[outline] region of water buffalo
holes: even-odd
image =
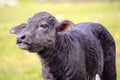
[[[115,56],[116,58],[115,42],[113,38],[109,32],[101,24],[92,22],[85,22],[77,24],[75,24],[69,20],[65,20],[61,22],[58,22],[58,20],[48,12],[39,12],[34,15],[28,19],[27,23],[23,23],[17,26],[13,27],[9,32],[17,35],[17,39],[16,43],[21,49],[26,50],[31,52],[35,52],[40,56],[42,64],[42,73],[44,80],[95,80],[95,76],[96,77],[100,76],[101,80],[116,80],[116,73]]]

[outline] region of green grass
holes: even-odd
[[[117,80],[120,80],[120,37],[120,3],[114,2],[116,3],[80,3],[82,4],[74,3],[59,4],[51,3],[47,3],[41,4],[34,2],[22,2],[15,6],[16,7],[5,6],[1,8],[0,9],[0,80],[42,80],[41,71],[41,64],[39,59],[37,55],[35,54],[27,54],[28,52],[20,50],[20,49],[16,47],[15,41],[15,37],[17,36],[9,34],[9,30],[14,26],[27,21],[27,19],[35,13],[41,11],[46,11],[51,13],[60,21],[67,19],[72,21],[75,23],[90,21],[91,22],[98,22],[104,25],[111,33],[113,35],[116,42],[117,48],[117,62],[116,60],[117,67],[118,77],[117,75]]]

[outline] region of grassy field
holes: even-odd
[[[42,4],[34,2],[20,2],[17,6],[13,7],[8,6],[0,7],[0,80],[42,80],[41,71],[41,64],[39,59],[37,55],[35,54],[29,54],[28,52],[20,50],[16,45],[15,42],[15,37],[17,36],[9,34],[9,30],[14,26],[27,21],[27,18],[31,16],[35,13],[41,11],[46,11],[51,13],[60,21],[67,19],[72,21],[75,23],[90,21],[91,22],[98,22],[104,25],[111,33],[113,35],[116,42],[117,50],[117,57],[116,55],[117,60],[116,62],[118,75],[117,76],[117,80],[120,80],[120,3],[115,2],[115,3],[91,3],[72,3],[58,4],[48,3]]]

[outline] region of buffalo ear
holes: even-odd
[[[26,23],[22,23],[22,24],[16,26],[11,29],[10,32],[12,34],[18,34],[22,31],[24,31],[22,30],[26,27]]]
[[[58,25],[57,30],[58,34],[64,34],[69,31],[75,26],[74,23],[70,22],[72,21],[65,20],[63,21]]]

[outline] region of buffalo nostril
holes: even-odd
[[[21,38],[21,39],[25,39],[25,35],[24,34]]]
[[[21,34],[20,33],[17,37],[20,39],[23,39],[21,40],[25,39],[25,35]]]

